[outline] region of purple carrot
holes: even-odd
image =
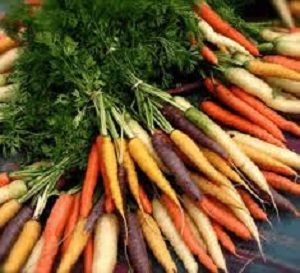
[[[2,232],[2,234],[0,240],[0,261],[1,261],[5,258],[9,251],[12,246],[17,239],[25,223],[31,218],[33,214],[33,210],[32,208],[28,206],[24,206],[12,220],[7,224]]]
[[[151,273],[152,271],[150,263],[147,252],[145,241],[144,241],[140,225],[136,214],[134,213],[130,213],[130,211],[127,215],[128,231],[128,248],[130,260],[135,273]]]
[[[118,169],[118,175],[119,183],[123,200],[123,203],[126,204],[127,187],[127,183],[126,170],[123,164],[119,164]]]
[[[97,202],[94,206],[89,216],[88,217],[87,221],[85,225],[85,230],[90,233],[91,233],[96,223],[96,222],[103,213],[104,211],[104,196],[102,196]]]
[[[155,150],[163,162],[175,177],[175,180],[179,187],[188,195],[192,198],[198,201],[201,199],[202,195],[200,190],[196,184],[193,181],[190,176],[189,172],[181,160],[173,149],[171,144],[163,139],[167,136],[161,131],[157,130],[152,136],[152,143]]]
[[[169,93],[173,95],[179,95],[187,94],[196,89],[200,87],[200,82],[193,82],[195,83],[191,83],[183,85],[180,86],[172,89],[169,89],[168,92]]]
[[[114,271],[114,273],[127,273],[129,270],[128,265],[124,263],[118,263],[115,268]]]
[[[198,129],[198,128],[185,118],[183,112],[176,108],[170,105],[165,105],[162,110],[162,113],[169,122],[176,128],[177,128],[185,133],[191,137],[195,142],[212,150],[221,156],[226,159],[228,159],[228,154],[221,146],[211,139]]]

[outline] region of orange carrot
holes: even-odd
[[[241,238],[245,240],[247,240],[251,239],[251,235],[249,231],[246,226],[237,219],[233,214],[225,205],[221,203],[216,200],[211,201],[213,200],[210,198],[206,197],[201,201],[197,202],[197,204],[207,215],[218,223],[223,226],[230,231],[231,231]]]
[[[72,232],[75,227],[78,220],[80,208],[81,199],[81,195],[79,191],[74,197],[75,200],[74,201],[72,207],[72,211],[68,220],[68,222],[64,231],[64,240],[62,246],[62,253],[65,253],[66,249],[67,250],[71,237]]]
[[[62,194],[57,200],[55,204],[47,221],[43,236],[44,238],[44,242],[40,257],[37,265],[35,273],[49,273],[51,272],[55,257],[58,251],[59,246],[59,242],[63,233],[66,224],[72,208],[72,202],[73,200],[70,194]]]
[[[213,11],[211,7],[204,2],[205,1],[200,0],[199,3],[194,5],[194,11],[209,24],[213,27],[214,30],[230,38],[246,48],[249,52],[255,56],[258,56],[259,54],[258,48],[242,34],[234,28],[228,23],[223,20],[215,11]]]
[[[111,192],[111,191],[108,179],[105,168],[104,169],[103,160],[102,148],[103,142],[103,136],[98,136],[97,140],[98,156],[99,154],[100,168],[101,170],[104,187],[105,195],[105,210],[107,213],[111,213],[113,212],[115,207]]]
[[[295,135],[300,137],[300,127],[295,123],[287,120],[281,116],[276,112],[267,106],[261,101],[246,92],[241,89],[237,87],[232,87],[231,89],[232,93],[239,98],[252,107],[258,112],[270,120],[275,124],[281,129],[289,132]]]
[[[4,186],[10,183],[10,179],[7,173],[6,172],[2,172],[1,174],[0,172],[0,187]]]
[[[222,84],[216,84],[215,91],[216,95],[220,101],[238,113],[254,123],[267,131],[271,134],[276,138],[284,142],[286,141],[282,133],[278,127],[266,117],[259,112],[255,107],[252,107],[237,96],[235,94],[232,90],[237,89],[236,87],[232,87],[230,90]]]
[[[231,253],[231,254],[236,255],[236,248],[233,242],[229,236],[224,230],[221,225],[213,221],[212,224],[213,227],[218,239],[223,247]]]
[[[84,218],[88,216],[93,205],[93,195],[96,185],[98,177],[98,157],[97,148],[96,144],[94,144],[91,149],[89,156],[85,177],[83,184],[81,199],[80,214],[80,216]]]
[[[149,214],[152,214],[152,204],[143,188],[140,184],[139,187],[139,195],[141,203],[145,212]]]
[[[265,130],[254,124],[224,109],[215,103],[211,101],[206,101],[201,103],[201,109],[208,115],[214,119],[226,125],[247,133],[252,135],[272,144],[276,145],[280,147],[284,147],[283,143],[279,141],[279,140],[275,138]]]
[[[300,61],[287,57],[279,55],[271,55],[267,56],[264,56],[263,59],[265,61],[271,63],[279,64],[286,67],[290,69],[292,69],[298,72],[300,72]]]
[[[93,236],[91,236],[88,241],[85,247],[84,254],[84,273],[90,273],[92,272],[93,256]]]
[[[183,240],[192,253],[197,256],[200,262],[208,269],[212,272],[217,272],[217,268],[215,264],[214,264],[212,260],[200,246],[195,239],[192,234],[193,234],[184,215],[181,210],[168,196],[164,194],[161,198],[162,203],[164,204],[171,218],[172,219],[177,230],[180,234],[181,235]]]
[[[218,59],[214,52],[207,46],[204,45],[200,50],[200,52],[203,58],[210,63],[216,65],[218,64]]]
[[[241,189],[237,189],[244,202],[252,216],[257,220],[266,221],[267,219],[267,215],[252,198],[247,192]]]
[[[271,172],[268,172],[264,171],[263,174],[265,177],[268,183],[275,189],[283,191],[296,195],[300,195],[300,184],[298,184],[285,177],[279,175]]]

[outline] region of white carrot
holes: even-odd
[[[205,20],[201,19],[198,24],[199,28],[205,37],[207,41],[208,41],[216,45],[220,44],[221,45],[225,46],[227,48],[232,52],[239,52],[250,55],[250,53],[242,46],[238,43],[233,40],[218,33],[213,30],[213,29]]]
[[[259,78],[255,76],[248,71],[242,68],[235,68],[231,67],[233,68],[228,68],[225,72],[225,77],[232,83],[236,85],[254,96],[258,97],[270,107],[283,112],[294,113],[300,113],[300,100],[289,100],[281,96],[275,96],[272,88],[265,82]]]
[[[117,251],[118,239],[119,227],[118,220],[116,216],[112,214],[104,214],[97,222],[95,229],[94,249],[92,271],[94,273],[99,273],[97,272],[108,273],[113,273],[117,260]]]
[[[165,208],[159,201],[155,199],[152,204],[153,204],[153,215],[160,228],[165,236],[173,247],[175,251],[178,256],[182,261],[188,273],[198,273],[198,265],[196,261],[190,251],[185,244],[181,238],[174,225]]]
[[[275,48],[276,52],[286,56],[295,57],[300,57],[300,49],[299,44],[298,42],[280,41],[279,39],[279,41],[275,43]]]
[[[280,88],[287,92],[294,93],[292,94],[300,95],[300,81],[295,81],[273,77],[269,77],[265,79],[270,85]]]
[[[300,169],[300,156],[296,153],[285,148],[281,148],[258,139],[245,134],[240,133],[235,131],[231,131],[227,133],[229,133],[237,143],[242,143],[252,147],[271,156],[276,159],[282,162],[291,167],[293,167],[297,169]]]
[[[4,53],[0,56],[0,73],[3,73],[12,68],[13,65],[19,54],[19,50],[21,50],[17,48],[13,48]]]
[[[0,188],[0,204],[1,204],[12,199],[17,199],[19,198],[27,192],[27,187],[24,181],[20,180],[15,180],[9,184]]]
[[[28,259],[26,264],[22,270],[22,273],[34,273],[37,265],[38,259],[39,261],[40,256],[43,246],[44,242],[43,237],[41,237],[36,244],[33,249],[31,254]]]
[[[289,28],[295,27],[295,23],[291,14],[291,12],[288,5],[286,0],[272,0],[272,3],[281,19],[282,19],[283,23]]]
[[[227,272],[227,269],[225,260],[220,246],[216,235],[214,231],[211,223],[208,217],[187,198],[189,197],[184,196],[183,201],[184,205],[192,219],[193,219],[199,231],[207,245],[208,251],[217,266],[223,270]]]
[[[260,34],[263,39],[269,42],[271,42],[283,36],[284,35],[285,35],[284,33],[276,32],[272,30],[268,29],[265,29],[261,31]]]

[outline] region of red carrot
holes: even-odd
[[[84,254],[84,273],[90,273],[92,272],[93,256],[93,237],[92,234],[88,241],[85,247]]]
[[[287,57],[279,55],[270,55],[268,56],[264,56],[263,59],[265,61],[271,63],[279,64],[290,69],[294,70],[298,72],[300,72],[300,61]]]
[[[88,216],[93,205],[93,196],[97,181],[98,177],[98,157],[97,148],[96,144],[94,144],[91,149],[89,156],[85,177],[83,184],[81,199],[80,214],[80,216],[84,218]]]
[[[161,131],[156,131],[152,136],[152,143],[154,148],[161,159],[168,169],[171,171],[175,178],[175,180],[179,187],[189,196],[193,199],[200,200],[202,196],[201,192],[197,185],[193,182],[187,169],[184,164],[175,152],[169,142],[165,140],[166,135]]]
[[[201,109],[208,115],[214,119],[226,125],[247,133],[252,135],[272,144],[276,145],[280,147],[285,147],[281,142],[266,131],[258,126],[224,109],[218,105],[211,101],[206,101],[201,103]]]
[[[0,172],[0,187],[4,186],[10,183],[10,179],[7,173],[6,172],[2,172],[1,174]]]
[[[214,30],[232,39],[237,42],[241,45],[245,47],[249,52],[255,56],[259,56],[259,51],[257,47],[242,34],[234,28],[228,23],[223,20],[215,11],[213,11],[211,7],[204,2],[205,1],[200,0],[198,4],[194,5],[194,11],[209,24],[212,26]]]
[[[228,208],[223,204],[214,199],[213,202],[211,198],[206,197],[201,200],[203,201],[197,202],[197,204],[207,215],[218,223],[223,226],[230,231],[231,231],[241,238],[245,240],[247,240],[251,239],[251,235],[249,231],[245,225],[238,220]]]
[[[142,204],[144,211],[149,214],[152,214],[152,204],[143,188],[140,184],[139,186],[139,194],[140,200]]]
[[[244,202],[249,211],[254,218],[258,220],[266,221],[267,219],[267,215],[252,198],[247,192],[241,189],[238,189],[238,191]]]
[[[65,253],[66,249],[67,250],[71,237],[72,232],[75,227],[79,217],[80,206],[81,200],[81,196],[80,192],[74,196],[74,200],[72,206],[72,211],[70,216],[68,220],[68,222],[64,231],[64,239],[62,247],[62,253]]]
[[[276,112],[267,106],[262,102],[256,98],[252,96],[246,92],[236,87],[232,87],[234,88],[231,88],[232,93],[239,98],[252,107],[258,112],[265,117],[270,120],[275,124],[281,129],[289,132],[295,135],[300,137],[300,128],[296,123],[287,120]]]
[[[222,226],[217,223],[214,221],[213,220],[212,225],[213,227],[218,239],[223,247],[231,253],[231,254],[236,255],[236,248],[233,242],[227,233],[223,230]]]
[[[281,141],[285,142],[285,138],[280,130],[275,123],[271,122],[268,118],[261,114],[256,108],[251,106],[235,95],[234,90],[238,87],[232,87],[230,90],[221,84],[217,84],[215,88],[215,93],[219,100],[226,105],[241,115],[267,131],[275,137]]]
[[[44,243],[39,260],[37,264],[36,271],[35,273],[50,273],[52,269],[53,262],[58,251],[59,243],[72,208],[72,202],[73,200],[70,194],[64,194],[59,197],[56,202],[47,221],[46,226],[44,232]]]
[[[300,195],[300,184],[298,184],[285,177],[279,175],[271,172],[268,172],[264,171],[263,174],[265,177],[268,183],[275,189],[291,193],[291,194]]]

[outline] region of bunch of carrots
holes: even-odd
[[[257,45],[223,19],[204,1],[200,1],[192,7],[199,20],[199,28],[204,37],[201,43],[190,36],[191,46],[198,46],[201,56],[212,66],[219,69],[224,77],[204,77],[203,82],[211,99],[199,102],[199,109],[181,97],[173,97],[165,91],[156,91],[151,96],[157,95],[161,100],[152,115],[160,121],[153,126],[129,115],[123,115],[118,107],[105,106],[102,97],[98,98],[98,109],[101,114],[101,129],[91,146],[84,175],[80,184],[61,185],[62,178],[69,170],[71,158],[66,158],[56,165],[46,162],[39,162],[15,171],[0,173],[0,262],[1,272],[10,273],[24,272],[28,273],[73,272],[82,264],[84,273],[114,272],[120,253],[125,254],[128,265],[135,272],[153,272],[149,250],[166,273],[178,272],[175,255],[181,260],[187,273],[197,273],[200,265],[210,272],[227,271],[225,252],[243,260],[243,251],[238,248],[235,240],[256,241],[260,251],[263,255],[259,231],[255,221],[270,222],[266,206],[289,212],[296,217],[300,217],[300,212],[282,193],[300,196],[300,186],[296,181],[300,167],[300,155],[287,148],[286,133],[300,138],[300,126],[277,112],[300,113],[300,66],[299,33],[266,29],[261,35],[269,44],[264,48],[271,53],[262,57]],[[1,75],[0,100],[0,123],[1,111],[14,92],[14,86],[8,85],[8,74],[18,54],[18,44],[2,32],[0,38],[0,71]],[[171,94],[181,95],[200,86],[196,83],[170,90]],[[135,87],[143,91],[143,81]],[[49,216],[44,207],[52,208]],[[47,215],[45,224],[41,219]],[[174,250],[175,254],[170,253],[170,247]]]

